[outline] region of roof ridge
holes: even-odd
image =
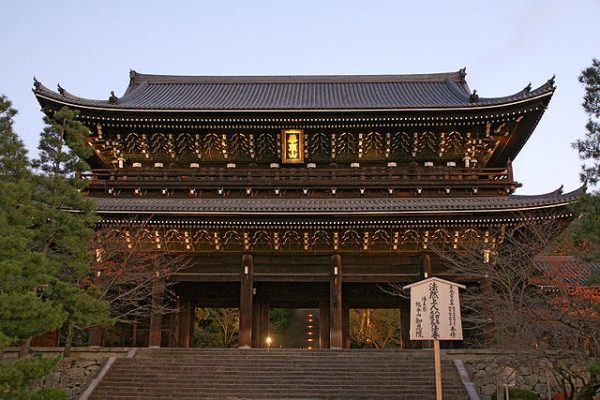
[[[180,75],[141,74],[135,71],[131,71],[130,78],[130,86],[136,86],[145,81],[152,84],[157,83],[250,83],[255,84],[266,83],[353,83],[381,83],[404,82],[444,82],[449,80],[459,83],[465,78],[460,71],[433,73],[403,74],[350,74],[328,75],[251,75],[247,76],[235,75],[203,75],[205,76]]]

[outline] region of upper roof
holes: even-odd
[[[34,91],[37,97],[62,104],[84,108],[117,110],[186,111],[312,111],[444,109],[487,107],[512,103],[552,93],[554,89],[553,78],[533,91],[529,86],[514,94],[505,97],[483,98],[470,91],[465,79],[466,71],[462,69],[456,72],[425,74],[392,75],[266,76],[181,76],[141,74],[131,70],[129,85],[120,99],[113,95],[107,100],[93,100],[74,96],[59,86],[58,92],[52,91],[36,80]]]

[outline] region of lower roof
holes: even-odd
[[[269,198],[132,198],[109,197],[95,198],[98,214],[142,214],[192,216],[272,216],[289,215],[312,216],[348,216],[375,215],[388,216],[457,215],[502,212],[513,212],[548,209],[570,205],[586,190],[582,187],[572,192],[563,194],[561,189],[547,194],[532,196],[517,195],[497,197],[447,197],[425,198],[414,197],[408,198],[286,198],[279,197]]]

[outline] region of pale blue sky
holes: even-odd
[[[0,6],[0,23],[3,39],[0,66],[0,92],[8,96],[19,111],[16,128],[34,155],[42,125],[39,106],[31,92],[33,75],[53,89],[59,83],[73,94],[85,97],[107,99],[112,89],[119,97],[127,86],[129,68],[145,73],[200,75],[329,74],[382,74],[454,71],[466,66],[468,83],[483,97],[508,95],[520,90],[530,82],[537,88],[555,73],[558,88],[538,128],[514,163],[516,179],[525,185],[518,193],[533,194],[548,192],[564,183],[566,191],[578,187],[579,160],[569,144],[583,135],[586,118],[581,108],[583,90],[577,79],[578,73],[600,55],[600,0],[408,1],[205,1],[60,1],[4,0]]]

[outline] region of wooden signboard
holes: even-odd
[[[410,340],[463,340],[458,288],[466,289],[461,285],[438,278],[433,277],[403,287],[406,289],[410,287],[411,313]]]
[[[463,340],[459,296],[459,288],[465,289],[465,286],[438,278],[433,277],[403,287],[410,290],[411,311],[410,340],[433,340],[434,344],[435,373],[436,387],[436,400],[442,400],[441,358],[439,340]]]

